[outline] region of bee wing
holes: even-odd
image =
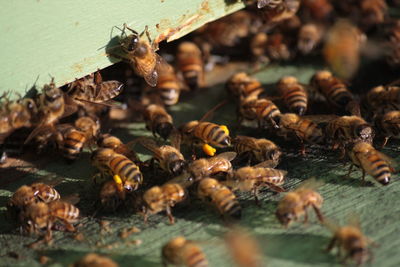
[[[227,100],[223,100],[223,101],[219,103],[215,106],[205,113],[199,121],[200,122],[202,122],[209,118],[214,112],[229,102]]]
[[[327,123],[333,120],[334,119],[338,118],[339,116],[332,114],[320,114],[318,115],[308,115],[302,116],[302,118],[310,120],[317,124],[323,123]]]
[[[300,183],[300,184],[297,188],[297,189],[304,188],[315,190],[322,186],[324,183],[324,182],[320,180],[316,180],[316,178],[314,177],[312,177]]]
[[[65,94],[64,95],[64,112],[61,118],[64,118],[69,116],[76,112],[78,109],[78,105],[74,102],[72,98]]]
[[[232,151],[228,151],[230,152],[225,152],[217,155],[217,157],[227,159],[225,160],[232,161],[237,155],[237,153]]]
[[[52,136],[57,134],[57,132],[54,126],[50,125],[48,125],[41,123],[43,124],[39,124],[36,128],[35,127],[24,142],[24,144],[25,144],[29,143],[32,139],[41,134],[45,134],[46,133],[51,132]]]
[[[257,4],[257,8],[260,9],[270,4],[271,0],[258,0]]]
[[[359,229],[361,229],[360,217],[359,214],[355,213],[356,212],[352,212],[347,215],[347,221],[350,226],[353,226]]]
[[[332,232],[334,233],[338,231],[340,227],[338,223],[335,221],[329,218],[325,218],[323,222],[321,223]]]
[[[254,166],[254,167],[271,168],[275,168],[278,164],[279,163],[273,160],[267,160],[265,161],[264,161],[255,165]],[[284,171],[286,172],[285,174],[288,172]]]
[[[52,187],[54,187],[62,183],[64,179],[54,174],[49,174],[41,177],[37,180],[36,179],[35,183],[43,183]]]
[[[283,188],[277,185],[275,185],[271,183],[266,183],[271,190],[277,192],[285,192],[287,191]]]
[[[398,164],[394,159],[383,153],[377,150],[374,151],[388,163],[391,170],[391,172],[395,173],[396,172],[395,168],[398,168]]]
[[[128,143],[129,144],[139,143],[141,145],[146,149],[153,153],[157,158],[161,157],[159,148],[156,142],[152,139],[148,137],[140,137]]]
[[[95,84],[98,85],[102,83],[103,82],[101,74],[99,69],[94,73],[93,77],[94,75],[93,79]]]
[[[155,67],[151,72],[144,75],[143,77],[149,86],[154,87],[157,85],[158,77],[158,72],[159,68],[163,66],[166,62],[161,56],[154,52],[156,57],[156,63]]]
[[[173,178],[167,182],[168,184],[172,183],[177,183],[181,185],[182,187],[186,188],[190,186],[195,182],[193,178],[190,173],[186,172],[185,172],[180,175]]]
[[[181,133],[177,130],[175,129],[171,132],[170,137],[170,139],[171,145],[179,151],[180,151],[180,147],[182,139]]]
[[[75,194],[71,194],[66,196],[61,197],[61,200],[69,203],[75,205],[80,202],[80,198],[78,193],[73,193]]]

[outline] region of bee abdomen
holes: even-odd
[[[61,149],[64,157],[68,159],[74,160],[78,157],[81,152],[84,145],[86,139],[85,135],[81,132],[76,130],[72,130],[66,135],[63,143]]]
[[[379,182],[385,185],[389,183],[391,175],[391,171],[389,165],[383,160],[376,155],[372,155],[368,158],[371,162],[372,166],[372,176]]]
[[[193,249],[192,253],[189,254],[185,260],[186,264],[186,266],[191,267],[207,267],[208,265],[208,263],[203,252],[201,250],[197,249]]]
[[[213,193],[211,197],[222,214],[228,215],[230,217],[236,219],[240,219],[241,215],[241,207],[238,202],[235,195],[233,194],[231,190],[225,187],[221,187],[221,188]]]
[[[332,90],[328,92],[328,98],[332,100],[331,101],[340,106],[346,106],[348,102],[350,102],[353,98],[352,94],[347,90],[347,88],[341,85],[337,85],[339,86],[333,86]]]
[[[300,115],[303,115],[307,108],[307,102],[308,104],[307,96],[304,90],[300,87],[295,87],[284,95],[284,99],[291,112],[294,112]]]
[[[176,104],[178,102],[180,94],[180,91],[178,90],[167,87],[161,87],[163,88],[159,88],[160,92],[160,96],[164,104],[169,106],[172,105]]]
[[[77,208],[73,205],[69,203],[59,201],[57,202],[53,202],[49,203],[49,205],[52,215],[58,218],[63,219],[70,222],[76,221],[79,216],[79,209]]]

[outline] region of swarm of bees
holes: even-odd
[[[304,223],[308,222],[308,211],[312,209],[320,223],[330,229],[334,236],[327,249],[338,248],[346,260],[351,258],[358,266],[372,259],[372,254],[368,247],[373,243],[361,232],[359,225],[337,226],[323,215],[323,196],[317,191],[321,180],[309,179],[289,193],[286,181],[290,178],[290,171],[278,167],[287,152],[287,144],[295,143],[299,147],[300,155],[307,155],[306,146],[340,150],[338,157],[350,163],[349,176],[354,165],[361,169],[363,184],[367,173],[380,185],[388,185],[393,178],[395,162],[378,150],[377,141],[383,148],[390,139],[400,137],[400,90],[396,81],[385,85],[376,86],[364,95],[354,94],[349,79],[358,73],[363,45],[377,27],[388,27],[390,54],[384,57],[392,68],[398,65],[398,21],[390,21],[385,0],[341,1],[258,0],[246,1],[248,8],[205,26],[178,44],[169,62],[158,54],[158,40],[151,40],[147,26],[141,34],[124,23],[119,42],[120,53],[109,51],[110,56],[117,57],[128,63],[131,69],[147,83],[140,88],[140,99],[129,99],[123,104],[119,98],[125,83],[115,80],[104,81],[99,71],[74,81],[64,87],[57,87],[54,79],[33,97],[13,100],[5,93],[0,98],[0,143],[2,147],[0,165],[7,162],[7,143],[22,129],[28,130],[23,143],[40,152],[56,150],[67,162],[76,161],[84,150],[89,150],[91,164],[97,171],[92,180],[97,193],[96,211],[113,212],[128,210],[142,215],[145,222],[151,221],[154,214],[165,212],[171,225],[177,221],[171,210],[176,206],[192,205],[192,200],[211,206],[230,226],[242,218],[243,210],[238,192],[250,192],[260,206],[259,191],[267,189],[280,195],[275,214],[278,223],[286,227],[303,217]],[[208,64],[214,64],[212,54],[224,52],[230,57],[238,56],[233,50],[242,50],[253,55],[252,59],[261,62],[289,60],[299,56],[322,55],[330,69],[318,70],[306,85],[293,76],[280,77],[268,88],[247,72],[237,71],[226,80],[225,87],[228,97],[197,120],[187,120],[178,127],[171,112],[171,107],[179,102],[182,93],[197,93],[207,87],[205,76]],[[42,242],[51,243],[53,230],[75,232],[81,211],[74,204],[60,199],[60,195],[52,186],[40,183],[18,187],[7,204],[9,216],[25,234],[39,234]],[[208,266],[208,262],[199,242],[178,236],[162,247],[162,261],[164,265]],[[232,228],[225,238],[233,259],[239,266],[262,266],[259,246],[256,241],[241,229]],[[154,137],[138,136],[125,143],[111,133],[113,129],[111,114],[113,110],[134,114],[135,120],[144,122],[146,128]],[[237,125],[225,125],[213,122],[211,117],[232,99],[236,107]],[[94,254],[89,254],[73,266],[92,266],[96,264],[116,266],[112,261]],[[142,161],[136,151],[140,146],[151,154],[151,160]],[[243,127],[262,132],[251,136],[237,133]],[[333,22],[336,15],[353,13],[350,19]],[[325,109],[314,109],[315,105],[322,102]]]

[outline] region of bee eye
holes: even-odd
[[[139,39],[136,37],[132,38],[132,39],[128,46],[128,51],[132,51],[136,50],[138,42],[139,42]]]

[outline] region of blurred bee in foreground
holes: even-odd
[[[322,129],[314,122],[306,117],[302,117],[296,114],[292,113],[288,113],[280,115],[279,129],[277,134],[284,137],[286,139],[293,137],[300,141],[302,146],[301,151],[302,154],[305,154],[304,142],[312,144],[322,144],[324,140],[324,135]]]
[[[153,153],[154,158],[159,164],[162,169],[167,172],[174,175],[178,175],[182,172],[185,165],[185,160],[183,156],[180,151],[180,134],[172,134],[171,137],[171,146],[167,145],[159,146],[156,144],[154,140],[144,137],[136,139],[135,142],[139,142],[145,148]]]
[[[323,34],[323,29],[322,31],[321,27],[316,24],[312,23],[307,23],[309,24],[303,24],[299,30],[297,44],[297,48],[300,52],[301,54],[305,55],[309,54],[318,47],[321,42]]]
[[[342,81],[334,76],[331,72],[327,71],[319,71],[313,75],[311,79],[310,84],[315,90],[323,95],[327,100],[330,104],[337,108],[341,109],[346,108],[349,103],[354,100],[354,96],[348,89],[346,84]]]
[[[222,184],[217,180],[212,178],[203,178],[199,183],[197,189],[197,194],[199,198],[205,201],[208,200],[212,203],[223,216],[226,216],[231,219],[241,219],[241,207],[236,197],[232,191],[226,186]]]
[[[165,108],[160,105],[155,104],[151,104],[145,108],[144,112],[144,116],[146,124],[146,128],[152,132],[155,137],[156,133],[162,137],[163,139],[167,139],[171,133],[171,131],[174,129],[172,116],[165,110]]]
[[[348,175],[350,175],[352,170],[353,164],[361,168],[363,173],[362,177],[362,181],[365,182],[365,175],[366,173],[372,176],[378,182],[383,185],[389,184],[391,177],[391,173],[395,171],[391,166],[391,160],[386,156],[382,153],[378,151],[369,143],[363,142],[359,142],[353,146],[352,150],[348,153],[353,163],[350,167]]]
[[[281,95],[286,106],[289,108],[290,112],[293,112],[301,116],[307,111],[308,101],[308,97],[307,93],[305,89],[298,81],[294,76],[285,76],[278,81],[277,85],[280,95]]]
[[[349,22],[345,20],[338,20],[335,24],[328,32],[323,51],[324,58],[330,67],[340,78],[349,79],[355,74],[358,69],[360,61],[360,51],[361,45],[366,39],[365,35],[361,34],[360,30]]]
[[[262,138],[259,139],[251,137],[245,136],[236,136],[233,140],[234,149],[238,156],[248,156],[249,162],[256,161],[254,162],[258,163],[266,161],[271,161],[275,167],[279,163],[282,152],[278,146],[270,140]]]
[[[155,186],[145,191],[143,195],[144,209],[144,221],[147,222],[148,214],[155,214],[164,210],[165,210],[171,224],[175,224],[175,219],[172,214],[171,209],[176,204],[183,201],[186,198],[187,194],[185,190],[179,183],[172,183],[167,183],[161,186]]]
[[[201,179],[205,177],[209,177],[220,174],[228,174],[232,172],[232,166],[231,162],[236,156],[236,152],[225,152],[210,158],[204,158],[198,159],[190,163],[187,168],[187,171],[191,179],[195,181]],[[184,176],[188,176],[185,173]]]
[[[201,51],[195,43],[189,42],[183,42],[179,44],[177,49],[177,53],[176,57],[178,70],[182,73],[184,79],[189,88],[194,89],[200,88],[204,86],[205,81],[204,80],[204,69]]]
[[[113,150],[108,148],[101,148],[94,151],[91,156],[92,164],[97,167],[100,171],[102,175],[107,174],[111,175],[120,188],[120,191],[124,189],[128,191],[132,191],[137,190],[140,185],[143,181],[143,177],[137,165],[125,156],[117,153]]]
[[[122,33],[120,39],[120,45],[124,53],[123,55],[118,55],[112,54],[113,57],[120,58],[128,62],[133,68],[137,75],[143,77],[148,84],[153,87],[157,86],[158,75],[157,66],[162,62],[162,58],[155,52],[158,48],[158,44],[154,42],[152,44],[150,37],[147,26],[144,31],[140,34],[134,30],[130,28],[125,24],[123,26]],[[142,37],[145,32],[149,40],[146,40]],[[127,29],[133,34],[127,35],[125,31]]]
[[[101,267],[99,266],[108,267],[118,267],[119,265],[111,259],[105,256],[102,256],[95,253],[88,253],[82,258],[73,264],[72,267]]]
[[[391,137],[398,138],[400,137],[400,111],[389,111],[383,115],[377,116],[375,119],[375,123],[374,123],[378,133],[383,136],[384,136],[384,141],[382,145],[383,148]]]
[[[330,121],[326,126],[325,131],[327,140],[332,143],[332,148],[335,149],[340,148],[344,154],[346,146],[359,142],[367,142],[372,143],[374,133],[372,128],[365,120],[360,117],[356,116],[342,116],[337,118]]]
[[[231,256],[236,264],[241,267],[259,267],[264,266],[262,259],[262,254],[259,242],[247,231],[243,229],[238,227],[234,227],[226,233],[224,237],[225,243]]]
[[[390,50],[389,51],[386,56],[386,61],[392,66],[399,66],[400,64],[400,20],[395,20],[393,25],[389,28],[388,39],[388,45]]]
[[[104,148],[109,148],[115,151],[116,153],[121,154],[125,156],[132,161],[136,163],[139,163],[140,161],[136,153],[130,148],[128,144],[125,144],[118,138],[109,134],[104,134],[99,138],[97,143],[99,147]]]
[[[116,97],[122,92],[123,86],[121,82],[114,80],[107,81],[103,81],[102,77],[99,71],[95,72],[95,73],[83,78],[75,80],[74,82],[70,83],[68,87],[67,94],[75,101],[80,105],[84,106],[88,103],[103,103]]]
[[[287,171],[269,168],[263,166],[264,162],[253,167],[248,166],[240,168],[236,170],[230,175],[228,175],[227,180],[225,184],[234,189],[246,192],[252,191],[254,197],[257,204],[259,204],[258,196],[258,192],[261,187],[266,187],[276,192],[285,192],[285,190],[280,186],[284,184],[284,182]]]
[[[182,236],[179,236],[172,239],[166,244],[162,248],[162,262],[164,267],[168,266],[168,264],[172,264],[177,266],[200,267],[208,267],[208,262],[201,248],[197,245],[195,241],[187,240]]]
[[[295,190],[288,193],[282,198],[277,207],[276,216],[280,223],[286,227],[293,221],[297,221],[300,216],[304,215],[304,223],[308,222],[308,213],[307,208],[312,207],[316,214],[319,221],[323,223],[324,218],[320,210],[323,203],[323,199],[321,195],[314,189],[320,185],[313,179],[306,181]]]
[[[281,33],[273,33],[268,36],[268,39],[266,43],[266,52],[268,57],[272,60],[277,60],[275,61],[284,60],[288,60],[292,57],[291,51],[289,48],[289,44],[287,38]]]
[[[126,190],[121,190],[120,185],[118,184],[113,180],[108,180],[103,183],[100,190],[99,195],[99,202],[103,210],[107,212],[109,211],[112,212],[116,211],[121,205],[125,203],[125,201],[127,194]]]
[[[373,242],[361,232],[360,225],[358,221],[356,222],[352,222],[348,225],[341,227],[328,222],[326,224],[334,234],[327,248],[327,251],[331,251],[336,245],[338,257],[342,257],[341,262],[342,260],[345,264],[348,259],[352,259],[359,266],[371,260],[372,258],[372,254],[369,247]]]

